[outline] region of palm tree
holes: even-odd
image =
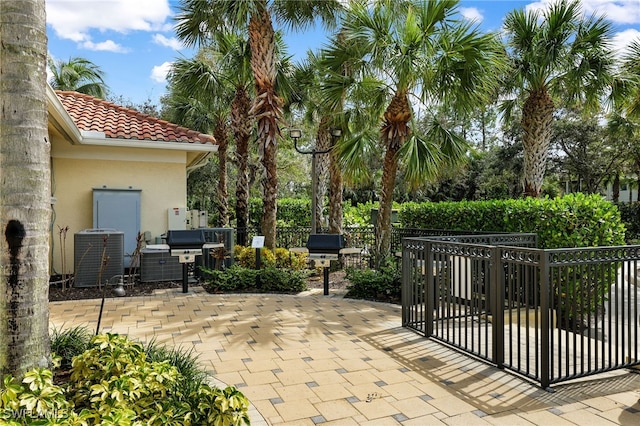
[[[104,73],[97,65],[84,58],[76,57],[71,58],[67,61],[49,58],[49,68],[52,74],[49,83],[55,90],[74,91],[103,99],[105,98],[107,90],[104,80]]]
[[[628,46],[623,55],[621,68],[614,85],[613,97],[618,115],[635,120],[640,121],[640,39],[636,39]]]
[[[49,284],[49,229],[51,212],[50,167],[50,145],[48,139],[46,80],[47,43],[44,0],[18,0],[0,3],[0,62],[2,66],[2,77],[0,81],[0,97],[4,106],[0,115],[0,223],[3,232],[0,241],[0,379],[9,373],[18,378],[34,367],[47,367],[50,361],[48,294]]]
[[[615,111],[610,115],[607,128],[612,139],[626,161],[628,169],[635,173],[637,178],[636,186],[638,187],[638,200],[640,200],[640,39],[633,41],[623,54],[621,68],[614,85],[613,96]],[[615,193],[615,189],[619,189],[620,170],[614,176],[614,195],[620,195]]]
[[[182,59],[175,62],[171,73],[172,89],[204,104],[211,109],[200,111],[205,117],[214,114],[214,135],[218,141],[219,174],[217,197],[220,218],[224,227],[229,224],[226,163],[228,142],[228,126],[233,133],[236,141],[236,164],[238,168],[238,175],[236,185],[236,212],[239,244],[244,244],[245,231],[248,224],[248,201],[249,195],[248,172],[248,143],[251,131],[250,109],[250,86],[253,80],[249,65],[250,54],[247,44],[238,34],[228,33],[217,33],[211,45],[202,49],[195,59]]]
[[[249,141],[253,127],[250,114],[253,78],[250,66],[251,53],[247,41],[240,34],[232,32],[218,32],[214,36],[210,44],[207,48],[207,62],[199,64],[200,69],[192,73],[185,83],[191,91],[207,96],[219,96],[220,88],[234,92],[230,103],[230,126],[235,142],[235,157],[234,162],[237,168],[235,213],[237,234],[237,244],[246,245],[246,237],[249,224],[249,176],[248,172],[249,158]],[[208,80],[209,85],[218,85],[218,90],[202,91],[201,79]]]
[[[319,19],[327,25],[335,21],[334,13],[340,6],[340,2],[336,0],[305,1],[283,0],[268,1],[264,0],[182,0],[176,28],[177,36],[188,45],[200,44],[207,45],[216,32],[237,28],[247,30],[251,54],[251,66],[254,77],[256,93],[252,108],[252,114],[256,120],[259,150],[263,167],[263,213],[261,230],[265,237],[265,246],[274,250],[276,241],[277,180],[276,158],[282,113],[282,100],[276,90],[275,32],[271,16],[275,16],[278,21],[293,28],[300,28]]]
[[[550,5],[545,12],[517,10],[510,12],[505,19],[505,27],[507,34],[507,45],[513,68],[507,75],[505,86],[515,96],[502,106],[507,118],[514,107],[522,104],[522,119],[524,155],[524,195],[537,197],[541,192],[552,133],[553,116],[559,98],[570,104],[577,104],[588,110],[595,109],[612,81],[612,59],[610,45],[611,25],[601,17],[583,17],[579,2],[562,0]]]
[[[336,157],[333,153],[332,145],[335,141],[332,133],[336,125],[334,116],[335,112],[326,110],[323,106],[321,88],[323,72],[320,58],[309,50],[303,64],[296,69],[295,80],[297,89],[296,94],[295,105],[304,112],[303,120],[316,127],[315,142],[315,151],[326,153],[316,155],[316,176],[310,177],[316,180],[316,211],[314,216],[316,220],[315,229],[322,229],[324,220],[323,216],[324,200],[329,191],[329,233],[342,234],[342,174]],[[329,177],[329,185],[326,184]]]
[[[454,105],[458,110],[469,110],[483,104],[493,89],[491,82],[501,63],[500,45],[494,35],[480,33],[469,24],[452,21],[458,1],[365,1],[351,2],[342,24],[341,38],[335,38],[325,53],[328,68],[334,70],[333,77],[325,84],[324,93],[329,103],[336,108],[343,102],[346,90],[351,90],[350,96],[366,96],[368,108],[379,126],[378,141],[383,154],[383,168],[380,191],[380,207],[376,229],[376,253],[378,260],[391,251],[391,211],[398,164],[401,160],[406,166],[405,180],[414,187],[435,174],[440,165],[462,159],[467,146],[462,139],[446,129],[446,120],[434,116],[427,134],[417,134],[410,131],[417,109],[426,110],[438,104]],[[342,159],[350,168],[359,165],[357,158],[375,151],[363,145],[367,138],[363,136],[341,143]],[[385,105],[381,115],[370,105]],[[360,107],[353,97],[347,97],[348,104]],[[346,68],[351,75],[343,75]]]

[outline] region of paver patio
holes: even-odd
[[[199,287],[192,287],[186,295],[177,289],[159,290],[153,296],[106,299],[100,331],[122,333],[145,342],[153,338],[161,343],[195,349],[203,366],[222,383],[238,387],[252,403],[251,419],[253,425],[390,425],[394,424],[413,425],[640,425],[640,374],[623,372],[555,386],[553,393],[547,392],[522,379],[480,362],[401,327],[400,306],[346,299],[336,290],[324,297],[319,290],[296,295],[259,294],[217,295],[209,294]],[[51,327],[85,326],[95,331],[101,300],[50,302]]]

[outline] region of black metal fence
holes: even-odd
[[[481,233],[476,233],[469,231],[456,231],[436,229],[406,228],[396,227],[392,227],[392,254],[402,250],[402,238],[413,237],[460,235],[484,235]],[[305,247],[306,243],[311,232],[311,227],[278,227],[276,233],[276,246],[285,248],[300,247]],[[346,247],[356,247],[368,249],[375,246],[375,234],[373,226],[351,226],[344,228],[343,232],[346,240]],[[236,228],[236,243],[242,245],[250,245],[253,237],[261,234],[259,228]],[[317,233],[328,233],[328,229],[318,229]],[[498,233],[495,235],[504,235]]]
[[[311,227],[278,227],[276,231],[276,246],[285,248],[300,247],[305,247],[311,231]],[[343,229],[347,247],[353,247],[368,248],[374,245],[375,240],[373,227],[369,226],[360,226],[356,227],[350,227]],[[240,245],[242,240],[246,242],[243,245],[250,245],[253,237],[261,234],[259,229],[255,228],[236,229],[237,237],[236,239]],[[318,229],[316,233],[328,233],[328,229]],[[396,248],[400,250],[401,241]]]
[[[640,365],[639,340],[640,326],[640,246],[581,248],[544,250],[535,248],[535,236],[530,234],[405,238],[402,251],[403,286],[402,291],[403,325],[427,336],[438,340],[535,381],[545,388],[555,383],[622,368]]]

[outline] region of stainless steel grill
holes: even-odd
[[[166,240],[171,256],[175,256],[179,258],[179,262],[183,265],[183,293],[188,293],[188,264],[195,262],[196,256],[201,256],[204,249],[224,247],[224,243],[210,243],[206,242],[204,231],[200,229],[192,230],[168,230]]]
[[[329,295],[329,269],[331,260],[338,260],[340,251],[345,245],[345,240],[343,234],[311,234],[308,239],[306,246],[309,252],[309,259],[315,263],[315,266],[319,266],[323,267],[324,289],[324,295]]]

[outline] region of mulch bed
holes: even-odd
[[[64,289],[58,284],[52,284],[49,289],[49,301],[83,300],[86,299],[96,299],[104,297],[109,298],[119,297],[112,293],[113,286],[104,287],[100,289],[97,287],[73,287]],[[166,281],[167,282],[136,283],[131,286],[124,286],[127,297],[138,296],[151,295],[155,289],[182,288],[182,282]]]
[[[108,298],[112,298],[119,297],[113,294],[113,286],[104,287],[100,289],[97,287],[72,287],[63,289],[60,283],[52,284],[49,289],[49,301],[85,300],[86,299],[99,299],[103,297]],[[182,289],[182,281],[163,281],[165,282],[136,283],[131,286],[124,285],[127,297],[143,296],[153,294],[154,290],[163,289]],[[345,289],[349,285],[349,281],[345,277],[344,271],[335,271],[330,273],[330,289]],[[307,285],[309,289],[322,289],[324,284],[322,275],[311,275],[307,280]],[[194,283],[190,283],[188,287],[199,286],[200,284]]]

